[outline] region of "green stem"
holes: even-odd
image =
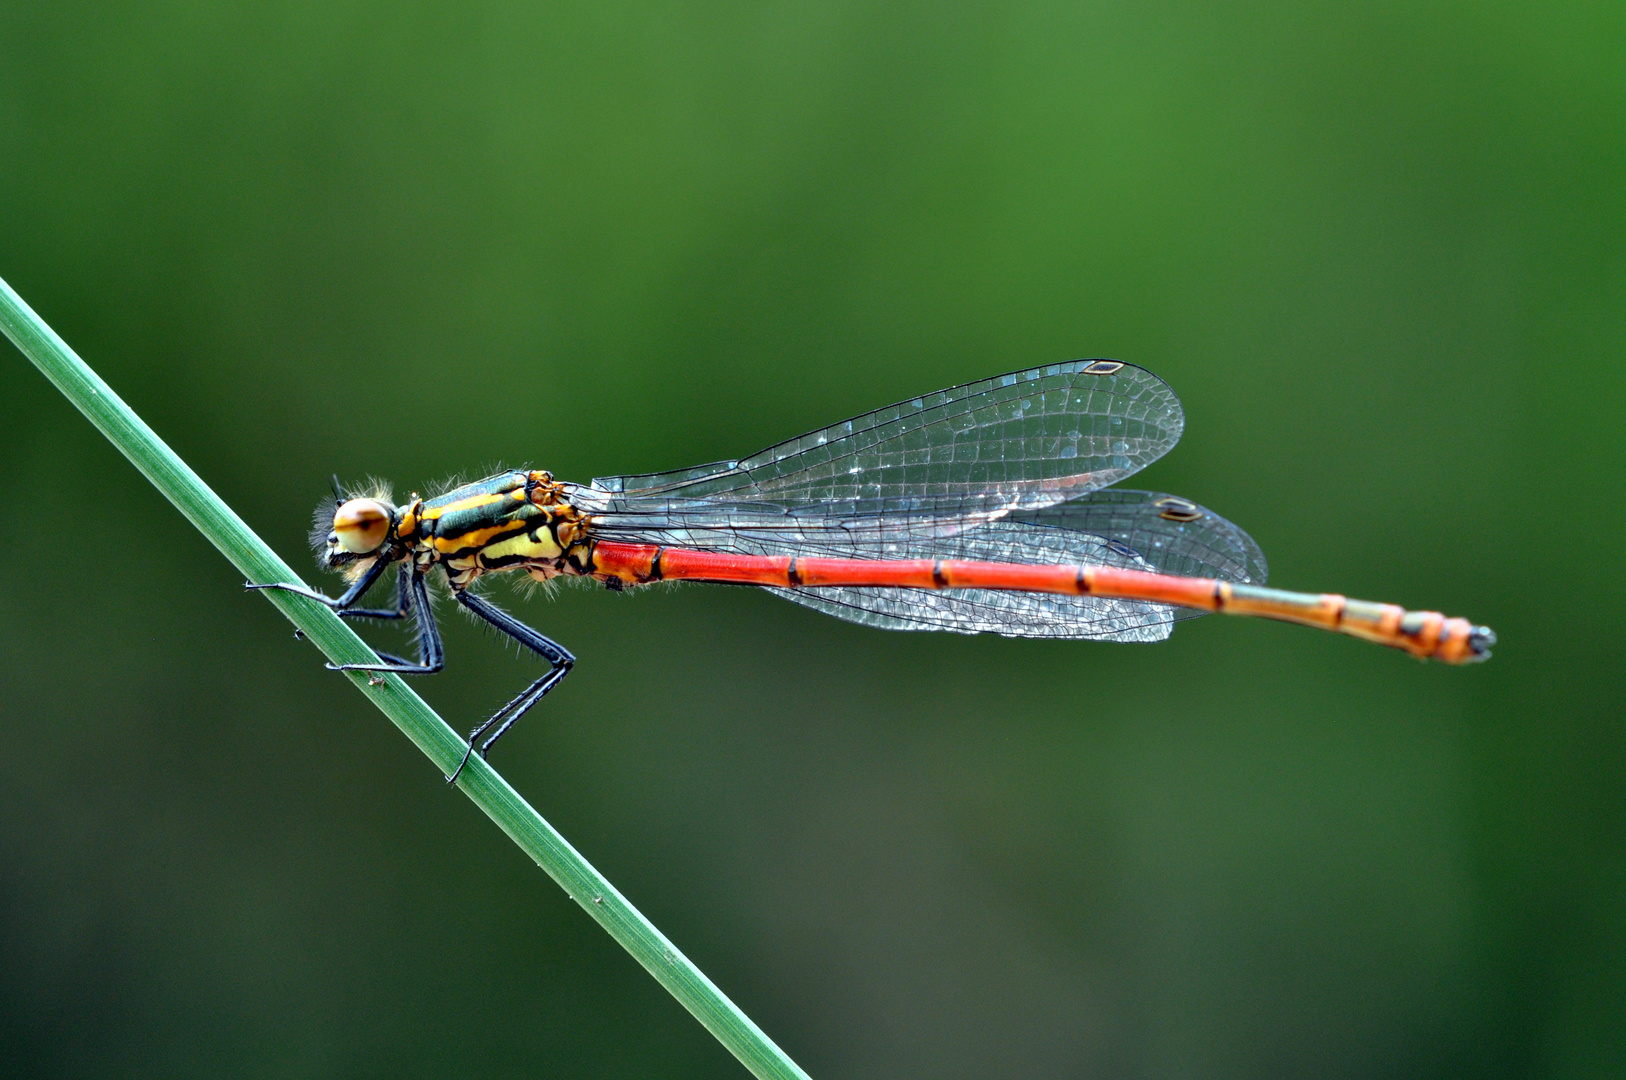
[[[477,754],[463,771],[457,786],[758,1078],[807,1078],[805,1073],[601,875]],[[300,582],[291,569],[74,353],[4,281],[0,279],[0,328],[100,431],[253,583]],[[371,680],[363,673],[347,673],[353,683],[448,776],[462,757],[467,744],[413,691],[394,674]],[[332,611],[315,602],[275,589],[262,593],[334,663],[377,663],[373,651]]]

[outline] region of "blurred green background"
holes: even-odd
[[[1620,642],[1626,245],[1626,7],[1616,4],[562,4],[116,4],[0,6],[0,272],[275,548],[314,577],[303,534],[329,474],[393,477],[400,492],[501,462],[580,479],[733,457],[840,417],[966,379],[1083,356],[1120,357],[1155,369],[1184,397],[1187,438],[1134,483],[1196,498],[1253,532],[1281,586],[1435,607],[1491,624],[1503,640],[1492,663],[1460,671],[1298,627],[1205,618],[1156,647],[883,633],[837,622],[752,591],[694,587],[621,596],[579,588],[512,604],[582,658],[572,678],[497,749],[494,764],[815,1077],[1617,1077],[1626,1067],[1626,739]],[[11,557],[0,622],[0,1060],[28,1075],[731,1077],[740,1068],[318,656],[8,345],[0,362],[0,485]],[[448,673],[417,686],[458,727],[483,716],[536,673],[462,618],[448,619]]]

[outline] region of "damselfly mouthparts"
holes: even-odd
[[[754,585],[839,618],[883,628],[1128,641],[1161,641],[1177,620],[1213,611],[1273,618],[1338,631],[1453,664],[1486,659],[1496,636],[1467,620],[1331,595],[1265,589],[1266,561],[1254,541],[1238,526],[1179,496],[1109,488],[1170,450],[1184,429],[1180,402],[1166,384],[1145,369],[1113,360],[1083,360],[1023,371],[918,397],[791,440],[750,457],[665,473],[595,479],[589,486],[559,482],[545,471],[513,470],[400,506],[378,496],[340,496],[320,511],[314,540],[324,566],[344,572],[351,585],[337,600],[294,585],[274,585],[322,602],[344,616],[418,619],[421,654],[416,662],[380,652],[378,665],[342,665],[345,670],[427,675],[443,669],[443,651],[424,578],[438,567],[458,604],[546,660],[549,671],[475,729],[453,781],[476,749],[483,755],[512,724],[564,678],[575,659],[566,649],[479,597],[469,586],[486,574],[518,570],[544,581],[563,576],[591,578],[612,589],[672,580]],[[396,605],[382,610],[356,606],[391,564],[399,566]]]

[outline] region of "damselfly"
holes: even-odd
[[[1334,630],[1451,663],[1483,660],[1496,639],[1491,630],[1457,618],[1346,598],[1266,589],[1266,559],[1243,529],[1178,495],[1109,488],[1167,452],[1183,433],[1183,410],[1171,389],[1147,370],[1115,360],[1083,360],[1023,371],[918,397],[791,440],[751,456],[672,472],[596,479],[589,486],[557,481],[546,471],[514,470],[398,505],[381,492],[340,494],[319,509],[312,539],[324,567],[341,570],[351,584],[337,599],[291,584],[273,585],[323,602],[342,616],[417,620],[420,656],[416,662],[380,652],[378,664],[346,664],[337,669],[417,675],[439,672],[445,661],[425,576],[439,568],[458,604],[548,662],[549,671],[472,731],[455,779],[476,748],[483,756],[514,722],[563,679],[575,661],[568,650],[497,608],[470,587],[484,575],[519,570],[537,579],[589,577],[612,589],[676,580],[753,585],[839,618],[881,628],[1145,642],[1165,639],[1177,620],[1213,611],[1266,617]],[[383,610],[356,606],[391,565],[399,566],[395,605]]]

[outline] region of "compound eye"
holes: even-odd
[[[369,554],[378,550],[387,538],[390,522],[389,511],[380,503],[371,499],[353,499],[342,504],[335,513],[333,529],[339,550],[353,554]]]

